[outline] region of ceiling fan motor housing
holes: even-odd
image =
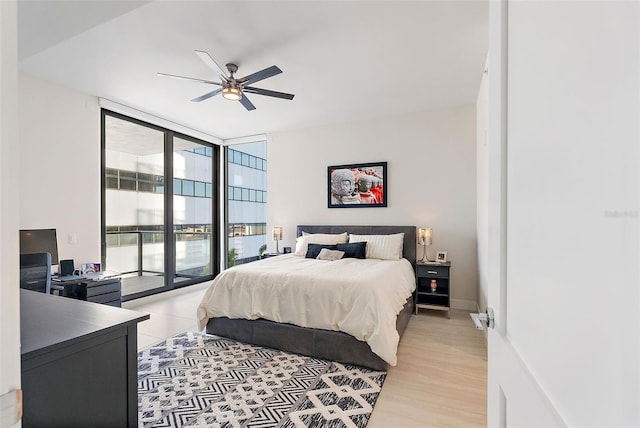
[[[227,69],[232,76],[238,69],[238,67],[236,64],[232,63],[227,63],[226,66]]]

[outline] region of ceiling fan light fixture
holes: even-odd
[[[222,89],[222,96],[226,99],[236,101],[240,100],[242,98],[242,94],[239,88],[237,87],[231,86],[227,86]]]
[[[159,76],[168,77],[204,83],[217,86],[216,89],[206,93],[191,100],[193,102],[200,102],[211,98],[219,94],[226,99],[239,102],[247,111],[255,110],[256,108],[249,98],[243,94],[245,89],[252,94],[289,100],[293,99],[295,95],[249,86],[255,83],[282,73],[281,69],[275,65],[250,74],[238,79],[234,78],[238,68],[237,64],[231,63],[226,64],[228,75],[216,62],[209,53],[195,49],[195,52],[205,64],[213,70],[220,77],[220,81],[215,81],[163,73],[158,73]]]

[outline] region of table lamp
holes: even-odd
[[[281,227],[273,227],[272,232],[273,240],[277,241],[276,242],[276,254],[280,254],[278,246],[278,240],[282,240],[283,232],[283,228]]]
[[[423,246],[423,255],[422,262],[426,262],[430,261],[427,256],[427,246],[432,244],[432,228],[419,228],[419,244]]]

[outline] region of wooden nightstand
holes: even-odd
[[[415,295],[415,313],[417,314],[419,308],[427,309],[442,310],[447,311],[447,315],[450,319],[450,262],[442,263],[416,261],[416,283],[417,287]],[[435,291],[431,288],[432,281],[435,281]]]

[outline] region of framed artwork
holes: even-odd
[[[441,263],[446,263],[447,261],[447,252],[445,251],[439,251],[438,253],[437,251],[436,262]]]
[[[330,166],[327,169],[328,193],[328,208],[352,208],[375,207],[386,207],[388,195],[387,188],[387,162],[378,162],[374,163],[366,163]]]
[[[101,270],[101,264],[99,263],[89,263],[85,264],[81,264],[81,272],[82,274],[93,273],[99,273]]]

